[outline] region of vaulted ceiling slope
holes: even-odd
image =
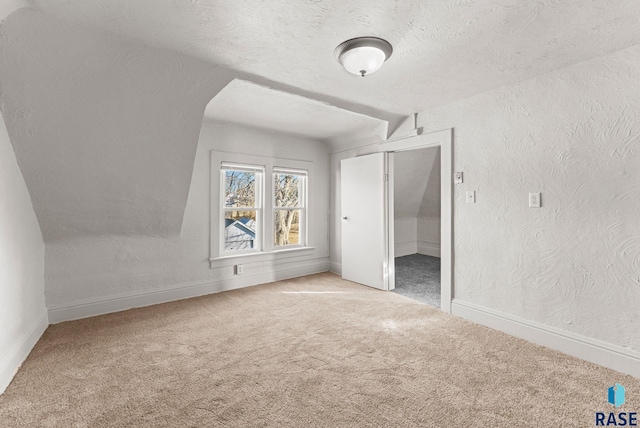
[[[431,174],[439,149],[440,148],[428,148],[426,149],[413,150],[395,153],[394,158],[394,215],[396,219],[405,218],[414,218],[418,216],[421,207],[425,202],[425,194]]]
[[[29,6],[28,0],[4,0],[0,2],[0,22],[1,22],[12,13],[17,10]]]
[[[254,77],[258,83],[274,87],[278,84],[318,99],[329,97],[345,100],[354,105],[354,112],[363,107],[403,115],[418,112],[640,43],[640,2],[633,0],[555,0],[551,1],[487,0],[333,0],[311,1],[287,0],[209,0],[187,1],[163,0],[30,0],[34,5],[61,18],[135,39],[150,45],[174,50],[224,65]],[[349,74],[333,59],[333,49],[344,40],[362,35],[383,37],[392,43],[395,51],[386,65],[375,74],[363,79]]]
[[[308,138],[324,140],[367,129],[375,129],[382,125],[387,125],[385,121],[339,108],[330,104],[267,87],[236,78],[214,97],[206,107],[204,115],[205,120],[214,120],[234,123],[261,128],[277,132],[302,136]]]
[[[203,113],[207,102],[234,77],[228,70],[174,52],[147,46],[111,35],[86,31],[29,7],[13,12],[2,24],[0,59],[0,104],[16,155],[26,182],[46,241],[90,235],[125,234],[167,235],[180,233]]]
[[[164,236],[180,232],[200,126],[206,104],[235,77],[388,122],[391,130],[404,116],[640,43],[640,2],[625,0],[484,1],[294,0],[209,0],[187,1],[161,0],[5,0],[0,7],[1,30],[0,39],[0,106],[46,241],[84,236],[143,234]],[[333,58],[334,47],[346,39],[364,35],[384,37],[394,45],[394,54],[380,71],[363,79],[347,73]]]

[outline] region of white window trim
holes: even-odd
[[[220,257],[253,253],[257,253],[262,251],[262,243],[264,240],[264,210],[265,206],[264,189],[264,182],[266,178],[266,173],[263,165],[243,164],[221,162],[220,167],[220,195],[218,205],[219,220],[217,225],[220,229],[220,237],[223,237],[225,232],[224,222],[222,220],[224,213],[234,211],[242,211],[235,207],[229,208],[225,206],[223,194],[225,194],[225,170],[232,170],[245,171],[255,173],[255,207],[239,207],[244,208],[248,211],[256,211],[256,236],[254,248],[248,250],[234,251],[225,251],[224,246],[224,239],[220,239],[219,244],[219,251]]]
[[[293,159],[279,158],[273,158],[229,152],[211,151],[210,177],[211,181],[210,210],[210,262],[226,260],[238,257],[247,257],[261,259],[270,254],[277,256],[289,253],[313,249],[313,239],[309,225],[309,220],[312,210],[308,194],[313,178],[313,162]],[[262,217],[258,226],[261,232],[262,242],[260,251],[223,252],[224,232],[221,223],[223,186],[221,168],[223,162],[227,164],[235,164],[240,166],[253,165],[264,166]],[[304,201],[304,225],[300,225],[301,230],[304,230],[305,240],[304,244],[281,246],[275,246],[274,238],[275,234],[274,211],[274,196],[273,169],[288,169],[294,171],[309,171],[305,180]]]
[[[299,210],[301,213],[299,221],[299,235],[299,243],[283,246],[276,246],[274,242],[274,251],[282,251],[288,249],[302,248],[306,246],[308,233],[307,220],[308,212],[307,208],[308,200],[308,170],[304,169],[294,169],[291,167],[276,166],[272,168],[271,174],[272,186],[275,180],[274,179],[276,173],[290,173],[299,177],[299,202],[298,206],[292,207],[276,207],[275,200],[275,192],[271,195],[272,211],[272,224],[275,217],[275,212],[279,210]],[[275,229],[273,235],[275,238]]]

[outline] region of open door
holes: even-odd
[[[341,160],[341,206],[342,228],[342,278],[382,290],[389,290],[389,231],[387,218],[388,214],[388,153],[377,153],[364,156]]]

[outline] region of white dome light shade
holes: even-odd
[[[388,42],[382,39],[373,37],[362,37],[348,40],[340,44],[335,50],[336,59],[342,64],[347,71],[353,74],[363,76],[373,73],[379,69],[383,64],[392,54],[392,47]]]
[[[386,58],[384,52],[378,48],[365,46],[352,49],[345,52],[341,57],[342,64],[346,70],[353,74],[360,75],[370,74],[378,70],[384,62]]]

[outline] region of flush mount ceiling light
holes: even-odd
[[[337,61],[341,63],[347,71],[353,74],[364,76],[373,73],[379,69],[387,59],[391,56],[393,49],[390,43],[383,39],[375,37],[358,37],[344,42],[337,46],[334,52]]]

